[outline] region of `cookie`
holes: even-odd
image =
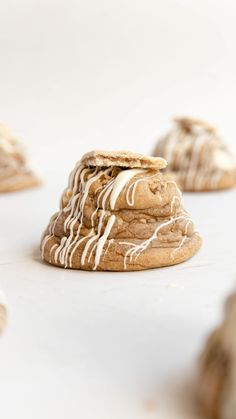
[[[187,191],[212,191],[236,187],[236,159],[224,144],[217,132],[216,128],[205,122],[200,120],[189,118],[175,118],[173,129],[163,138],[157,143],[154,154],[162,157],[166,159],[168,163],[168,169],[175,178],[182,190]]]
[[[164,177],[159,169],[167,164],[163,159],[155,159],[128,152],[88,152],[77,164],[70,176],[68,185],[62,195],[60,209],[51,219],[47,228],[42,237],[41,246],[42,259],[49,263],[60,267],[76,269],[114,271],[133,271],[172,265],[182,262],[194,255],[201,246],[201,239],[188,213],[183,209],[181,193],[175,182]]]
[[[198,395],[198,402],[204,415],[210,419],[236,419],[236,413],[236,340],[235,335],[236,313],[236,292],[228,300],[225,307],[225,314],[224,319],[219,328],[214,331],[208,340],[206,347],[201,357],[200,362],[199,390]]]
[[[115,156],[113,151],[100,151],[96,150],[85,154],[80,162],[88,166],[96,166],[100,167],[105,166],[116,166],[128,168],[132,168],[155,169],[157,170],[165,168],[167,164],[164,158],[147,156],[137,153],[132,153],[128,151],[116,151]]]
[[[4,125],[0,124],[0,192],[11,192],[29,188],[39,185],[40,182],[36,175],[27,167],[25,155],[24,151],[21,145],[18,141],[13,138],[8,128]]]

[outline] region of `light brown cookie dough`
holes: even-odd
[[[198,401],[201,411],[210,419],[236,419],[236,336],[235,332],[236,318],[236,292],[230,296],[226,304],[224,320],[219,328],[213,332],[208,341],[200,360],[200,371],[199,384]]]
[[[160,156],[166,159],[168,164],[168,170],[172,173],[182,190],[189,191],[210,191],[231,188],[236,186],[236,159],[223,143],[217,132],[216,128],[204,121],[190,118],[175,118],[173,129],[163,138],[158,142],[154,151],[154,155]]]
[[[60,211],[52,217],[46,230],[43,235],[41,243],[42,259],[56,266],[75,269],[119,271],[132,271],[171,265],[182,262],[194,255],[201,245],[201,240],[190,217],[183,208],[181,194],[175,182],[164,177],[158,169],[153,169],[154,160],[142,155],[142,161],[145,167],[139,168],[140,160],[135,164],[135,153],[109,152],[109,162],[107,152],[99,152],[99,166],[93,166],[89,156],[97,156],[97,152],[93,152],[86,155],[77,164],[69,178],[69,183],[61,198]],[[157,166],[163,159],[155,159]],[[127,163],[125,168],[124,158]]]
[[[105,166],[116,166],[130,168],[146,168],[159,170],[165,168],[167,164],[163,158],[157,157],[146,156],[141,154],[136,153],[132,153],[128,151],[117,151],[115,155],[113,151],[100,151],[96,150],[85,154],[82,158],[81,162],[87,166],[96,166],[100,167]]]
[[[8,128],[4,125],[0,123],[0,192],[11,192],[29,188],[39,185],[40,181],[32,171],[27,167],[25,155],[21,145],[18,141],[13,138]]]

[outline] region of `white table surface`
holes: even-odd
[[[0,380],[1,410],[4,414],[4,419],[79,419],[106,419],[191,418],[198,417],[188,411],[189,395],[182,389],[185,384],[189,387],[198,356],[206,336],[220,318],[223,298],[235,284],[235,256],[236,240],[235,231],[236,191],[200,194],[184,194],[185,205],[192,215],[203,237],[204,244],[200,252],[188,262],[173,267],[133,273],[110,273],[71,271],[48,266],[40,261],[38,247],[41,233],[50,216],[57,206],[59,195],[67,181],[61,173],[47,173],[47,183],[41,188],[0,197],[1,236],[0,247],[0,285],[9,300],[9,322],[0,344]],[[153,408],[146,408],[150,402]]]

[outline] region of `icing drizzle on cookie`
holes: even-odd
[[[145,172],[145,169],[133,169],[121,170],[119,174],[108,182],[104,188],[102,188],[97,197],[97,206],[91,217],[90,221],[92,227],[86,236],[79,236],[83,227],[84,210],[89,194],[91,188],[99,178],[111,172],[113,168],[101,169],[96,168],[92,169],[86,167],[79,163],[70,176],[68,188],[72,191],[71,196],[65,208],[63,208],[63,196],[61,202],[61,211],[51,220],[48,233],[43,239],[41,247],[42,257],[44,258],[45,247],[47,243],[55,234],[55,230],[58,220],[62,213],[67,214],[63,227],[64,234],[69,228],[69,235],[64,235],[58,244],[53,246],[50,252],[50,260],[54,259],[55,263],[59,263],[66,267],[72,267],[73,261],[73,257],[80,244],[87,240],[81,256],[81,264],[83,267],[88,257],[89,262],[94,252],[95,252],[93,269],[96,270],[99,265],[104,247],[107,241],[116,220],[115,214],[109,215],[109,209],[115,210],[117,200],[121,192],[130,180],[137,175]],[[98,229],[96,234],[94,228],[94,217],[99,215]],[[128,193],[125,198],[128,200]]]
[[[135,176],[139,174],[143,173],[146,171],[143,169],[129,169],[127,170],[121,171],[116,178],[114,182],[114,183],[110,197],[110,206],[112,210],[114,210],[117,199],[122,190],[129,181],[131,179]]]
[[[183,237],[177,237],[176,246],[173,250],[173,258],[188,238],[187,233],[187,227],[191,221],[188,215],[183,210],[175,216],[176,208],[180,208],[182,203],[182,195],[174,181],[165,181],[165,188],[171,188],[175,191],[169,204],[169,219],[159,223],[149,238],[136,244],[132,243],[132,240],[120,241],[114,238],[116,225],[119,221],[116,214],[118,210],[119,198],[123,191],[122,200],[126,199],[126,204],[131,208],[135,206],[137,187],[142,182],[148,182],[158,176],[158,171],[150,171],[146,169],[128,169],[109,167],[105,168],[97,167],[87,167],[80,163],[75,168],[69,178],[68,188],[64,192],[60,204],[60,211],[51,218],[47,232],[42,241],[41,248],[43,260],[45,256],[45,249],[48,242],[53,239],[53,244],[47,257],[50,262],[63,266],[73,268],[73,259],[80,248],[80,262],[82,268],[93,261],[91,269],[96,270],[100,267],[101,260],[109,251],[110,246],[121,244],[125,246],[124,265],[126,271],[128,263],[132,264],[159,236],[164,228],[183,220],[186,224],[186,230]],[[87,212],[91,205],[91,199],[97,203],[92,209],[91,213]]]
[[[213,127],[202,121],[183,118],[176,120],[176,127],[165,137],[158,143],[155,153],[162,156],[167,160],[169,169],[177,174],[181,184],[185,190],[204,190],[207,181],[211,189],[217,189],[225,173],[236,169],[236,161],[224,145]]]

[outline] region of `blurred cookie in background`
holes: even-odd
[[[12,136],[11,132],[7,126],[3,124],[0,124],[0,192],[11,192],[34,187],[39,185],[40,181],[38,177],[28,168],[25,154],[24,149],[19,141]]]
[[[157,144],[153,154],[165,158],[168,164],[168,170],[177,182],[182,190],[187,191],[211,191],[232,188],[236,186],[236,159],[224,143],[218,133],[215,127],[201,120],[184,117],[174,119],[172,128]]]
[[[225,306],[224,318],[222,323],[212,334],[208,340],[206,347],[200,359],[200,370],[198,400],[201,411],[210,419],[236,419],[236,335],[235,331],[236,325],[236,291],[228,299]]]

